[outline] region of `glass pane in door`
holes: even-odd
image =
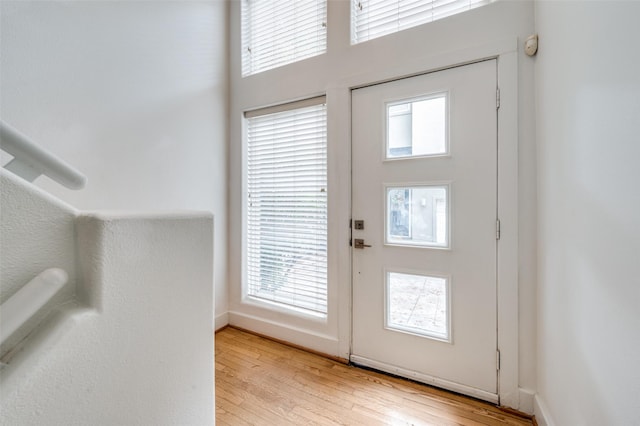
[[[394,272],[387,272],[386,283],[386,302],[387,306],[385,324],[388,329],[411,333],[446,341],[450,340],[449,322],[448,283],[447,278]]]
[[[442,93],[430,96],[426,98],[422,98],[390,103],[386,105],[387,113],[386,158],[390,159],[440,155],[445,155],[447,151],[447,95]]]
[[[448,186],[440,186],[423,185],[425,186],[386,187],[386,244],[431,247],[448,247]]]

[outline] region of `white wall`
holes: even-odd
[[[7,300],[32,279],[48,268],[62,268],[67,272],[69,279],[66,285],[39,311],[0,346],[0,356],[4,356],[7,352],[23,339],[42,321],[49,315],[54,307],[72,299],[75,293],[76,281],[75,218],[77,213],[74,209],[2,168],[0,172],[0,304]]]
[[[207,213],[174,213],[161,215],[81,214],[77,220],[78,249],[82,266],[78,302],[87,308],[81,316],[65,309],[67,330],[58,334],[44,326],[45,335],[36,334],[1,373],[0,426],[28,426],[94,425],[99,426],[132,425],[201,426],[214,424],[214,408],[212,303],[213,217]]]
[[[215,257],[216,312],[227,312],[226,272],[227,138],[227,4],[221,0],[197,1],[21,1],[3,0],[0,4],[0,57],[0,111],[2,119],[85,173],[90,181],[84,190],[75,192],[63,188],[45,178],[38,179],[36,183],[76,208],[85,210],[106,209],[143,210],[186,209],[208,210],[215,214]]]
[[[540,49],[536,61],[539,229],[538,350],[538,396],[548,424],[565,425],[639,425],[640,401],[640,228],[640,183],[638,121],[640,117],[640,54],[638,50],[640,2],[556,2],[538,1],[536,5],[536,24],[540,37]]]
[[[230,161],[230,207],[229,272],[231,319],[246,327],[254,327],[263,333],[282,333],[276,336],[308,346],[321,338],[349,339],[350,279],[349,272],[348,221],[350,214],[349,176],[350,172],[349,139],[341,137],[349,132],[349,96],[344,97],[335,89],[351,84],[366,84],[428,70],[420,67],[434,58],[443,58],[463,50],[483,51],[481,47],[506,40],[516,45],[516,38],[522,40],[534,31],[533,3],[529,1],[500,1],[473,11],[354,46],[350,46],[349,23],[349,1],[328,1],[328,50],[326,54],[244,78],[240,78],[239,2],[232,2],[230,29],[231,52]],[[281,312],[271,312],[243,303],[241,291],[242,275],[242,111],[318,95],[328,93],[330,227],[339,228],[339,232],[329,235],[330,271],[330,303],[347,313],[324,329]],[[533,107],[533,62],[520,51],[518,55],[518,153],[519,157],[518,202],[518,227],[519,241],[518,257],[519,261],[519,386],[528,390],[535,389],[535,252],[536,227],[535,214],[535,156]],[[290,324],[289,330],[277,329],[281,324]],[[327,347],[317,346],[318,350],[328,351]]]

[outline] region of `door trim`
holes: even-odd
[[[498,375],[499,404],[519,409],[519,391],[518,387],[519,365],[519,340],[518,257],[518,232],[519,228],[518,213],[518,120],[518,69],[517,51],[499,55],[498,60],[498,86],[500,90],[500,106],[498,110],[498,215],[501,230],[497,248],[497,255],[498,349],[500,353],[500,367]]]
[[[335,151],[328,154],[340,163],[336,166],[341,170],[351,170],[351,91],[358,88],[477,62],[488,59],[497,59],[501,104],[498,113],[498,213],[502,226],[502,235],[497,247],[497,295],[498,348],[500,352],[500,369],[498,373],[498,404],[519,409],[518,375],[519,371],[518,334],[519,327],[518,314],[518,150],[518,39],[509,37],[489,44],[442,54],[416,58],[415,62],[401,67],[389,68],[351,77],[327,88],[326,94],[328,101],[333,107],[328,110],[328,138],[339,142],[333,145]],[[351,255],[349,249],[349,256],[339,256],[337,274],[341,283],[338,293],[338,343],[340,355],[347,358],[351,355],[352,311]],[[344,202],[345,209],[339,213],[338,236],[347,243],[351,235],[348,221],[351,217],[351,183],[343,180],[338,198]]]

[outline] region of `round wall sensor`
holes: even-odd
[[[524,49],[526,54],[529,56],[534,56],[536,53],[538,49],[538,35],[536,34],[528,37],[525,41]]]

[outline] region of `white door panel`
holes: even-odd
[[[496,60],[474,64],[355,90],[352,94],[352,152],[353,164],[352,219],[364,221],[364,230],[354,229],[352,237],[372,246],[353,250],[353,360],[489,399],[497,393],[496,350],[496,243],[497,159]],[[447,152],[442,153],[442,142],[428,142],[447,136]],[[446,93],[446,101],[422,102]],[[419,115],[433,105],[432,115]],[[387,139],[387,127],[394,129]],[[440,153],[428,156],[430,150]]]

